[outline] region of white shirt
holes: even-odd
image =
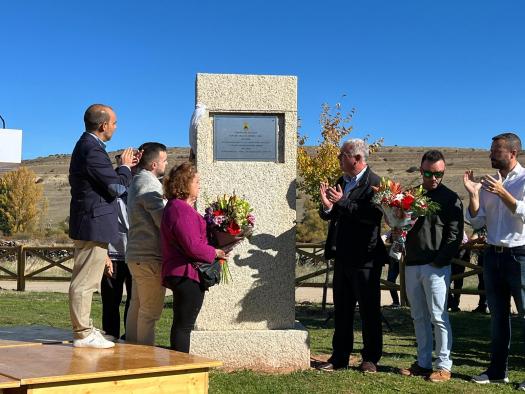
[[[503,186],[516,200],[516,210],[514,214],[505,205],[500,197],[483,189],[480,190],[480,207],[477,216],[472,218],[467,208],[466,217],[471,223],[474,229],[477,229],[487,225],[487,243],[492,245],[508,247],[513,247],[525,245],[525,170],[518,162],[514,168],[503,181]]]

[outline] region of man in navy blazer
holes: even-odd
[[[73,329],[75,347],[107,348],[113,347],[114,343],[106,340],[100,331],[92,326],[90,316],[92,296],[97,289],[106,263],[108,244],[117,241],[118,237],[117,197],[123,194],[131,182],[132,176],[130,167],[133,163],[133,151],[130,147],[122,153],[122,165],[115,170],[105,149],[106,142],[110,140],[116,129],[117,118],[114,111],[108,105],[94,104],[87,109],[84,115],[85,131],[76,144],[71,157],[69,173],[69,181],[71,188],[69,235],[74,241],[75,249],[75,259],[69,291],[69,306]]]

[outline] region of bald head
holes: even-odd
[[[93,132],[99,130],[102,124],[110,121],[110,114],[114,112],[111,107],[107,105],[99,104],[94,104],[88,107],[84,115],[85,130],[89,132]]]

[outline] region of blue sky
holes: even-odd
[[[491,136],[510,129],[521,135],[525,130],[525,2],[472,0],[412,1],[371,0],[355,1],[258,1],[103,1],[28,0],[2,2],[0,28],[0,112],[9,127],[24,129],[23,159],[58,153],[70,153],[83,128],[82,117],[86,106],[97,101],[114,106],[119,118],[119,127],[108,147],[109,151],[137,145],[147,140],[158,140],[169,146],[188,146],[187,130],[194,103],[194,83],[197,72],[296,75],[299,81],[298,110],[304,132],[314,144],[319,136],[318,120],[322,102],[342,102],[346,108],[356,107],[353,136],[383,137],[386,145],[419,146],[489,147]]]

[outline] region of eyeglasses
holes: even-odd
[[[344,157],[349,158],[353,157],[352,155],[346,152],[340,152],[337,156],[338,160],[340,160]]]
[[[444,174],[444,171],[437,171],[435,172],[423,170],[423,176],[427,178],[431,178],[434,176],[436,179],[443,178]]]

